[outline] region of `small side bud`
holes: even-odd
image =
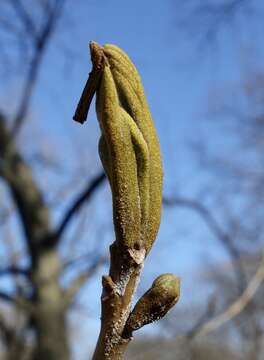
[[[128,319],[126,324],[125,331],[125,336],[131,336],[132,332],[142,327],[147,324],[151,323],[160,319],[165,316],[168,311],[176,304],[179,298],[180,294],[180,279],[176,275],[167,273],[159,276],[153,283],[151,288],[141,297],[135,306]]]

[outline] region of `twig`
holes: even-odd
[[[23,4],[20,0],[11,0],[10,3],[10,4],[13,8],[18,18],[22,23],[28,36],[32,37],[36,42],[38,36],[36,26],[31,17],[27,11]]]
[[[205,222],[209,228],[215,236],[221,243],[225,248],[229,254],[231,259],[233,268],[236,275],[237,280],[239,288],[242,292],[246,285],[246,278],[242,267],[240,263],[240,255],[238,249],[235,247],[229,234],[224,231],[210,211],[201,203],[196,200],[186,198],[178,196],[179,197],[169,198],[167,197],[163,198],[163,204],[166,206],[174,206],[185,207],[195,211]]]
[[[70,206],[63,218],[60,224],[56,233],[58,239],[60,238],[66,229],[72,219],[80,210],[83,205],[90,200],[91,197],[94,193],[105,180],[106,179],[104,171],[94,177],[88,184],[87,186],[82,193],[78,195],[76,199],[74,201],[72,206]]]
[[[264,255],[262,255],[261,262],[255,274],[248,284],[247,288],[245,290],[240,297],[239,297],[221,314],[217,316],[203,325],[197,332],[195,336],[204,336],[213,331],[214,331],[227,322],[231,320],[242,312],[245,308],[252,300],[264,280]]]
[[[87,281],[87,280],[93,276],[100,266],[104,265],[107,261],[107,257],[106,256],[102,256],[93,261],[87,269],[83,271],[74,279],[70,285],[64,292],[64,296],[63,301],[66,305],[67,306],[71,303],[76,294],[80,289]]]
[[[21,276],[19,275],[25,276],[29,276],[29,270],[27,269],[19,268],[15,266],[10,266],[8,267],[0,269],[0,276],[10,275]]]
[[[32,96],[34,87],[35,87],[41,63],[46,49],[51,36],[54,32],[55,26],[60,16],[65,0],[60,0],[56,1],[52,11],[46,12],[47,17],[45,22],[41,29],[37,32],[30,16],[26,11],[22,5],[20,1],[16,1],[12,3],[17,4],[16,8],[26,27],[28,32],[32,32],[33,44],[33,55],[31,61],[25,80],[21,98],[16,114],[14,118],[14,122],[12,132],[12,136],[16,136],[26,116]]]
[[[33,307],[30,302],[26,299],[22,297],[14,297],[6,292],[0,291],[0,299],[6,302],[14,305],[24,309],[28,311],[28,312],[32,312],[33,311]]]

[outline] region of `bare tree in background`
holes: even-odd
[[[250,27],[256,23],[261,22],[261,14],[263,14],[263,7],[260,1],[256,0],[221,0],[217,1],[213,0],[207,0],[201,1],[191,0],[184,2],[176,2],[177,10],[175,15],[177,27],[189,36],[191,37],[194,44],[197,42],[198,47],[203,51],[207,46],[211,50],[215,48],[224,39],[231,39],[232,42],[240,43],[244,36],[242,29],[246,27],[247,32],[249,36],[252,35]]]
[[[22,88],[9,111],[1,111],[0,120],[0,175],[5,191],[0,207],[0,222],[4,246],[8,246],[10,257],[1,261],[0,272],[1,279],[7,278],[12,284],[11,291],[7,285],[0,293],[1,304],[8,304],[8,310],[13,321],[9,322],[4,313],[6,306],[1,307],[0,324],[1,346],[7,359],[70,359],[70,351],[68,331],[66,316],[76,297],[79,290],[105,260],[102,254],[90,252],[79,258],[69,257],[66,262],[61,255],[59,248],[65,239],[68,230],[82,207],[90,201],[94,193],[104,181],[105,177],[102,172],[88,181],[86,186],[69,205],[66,212],[61,217],[58,226],[54,227],[52,206],[46,201],[46,195],[34,175],[34,167],[25,154],[27,145],[19,142],[20,133],[30,116],[31,101],[35,91],[44,57],[63,16],[67,0],[2,0],[0,6],[0,43],[1,77],[6,80],[13,74],[22,78]],[[251,244],[252,239],[261,241],[262,225],[261,205],[258,200],[261,195],[261,177],[258,177],[258,192],[254,198],[259,206],[259,215],[245,232],[246,224],[240,220],[231,222],[228,216],[225,231],[210,210],[198,201],[177,196],[164,199],[164,205],[187,207],[199,215],[204,220],[218,240],[227,250],[232,260],[236,277],[227,288],[226,294],[232,286],[240,290],[232,292],[233,298],[227,297],[223,308],[245,288],[249,277],[238,258],[246,253],[243,244]],[[189,3],[185,10],[192,8],[200,25],[210,25],[206,34],[207,39],[213,39],[213,30],[240,14],[248,14],[252,1],[238,1],[223,2],[223,7],[212,5],[207,1],[199,10],[195,1]],[[75,273],[74,279],[68,283],[66,287],[62,285],[61,280],[67,271],[82,262],[82,268]],[[24,233],[7,233],[18,218]],[[77,243],[82,227],[78,226],[73,236]],[[68,187],[61,189],[68,196]],[[48,160],[39,153],[42,162]],[[252,207],[246,211],[252,213],[254,206],[252,201]],[[223,165],[218,160],[219,170]],[[20,236],[19,245],[15,237]]]
[[[242,277],[242,287],[236,291],[236,282],[230,275],[230,269],[226,270],[217,268],[210,270],[211,283],[218,284],[214,297],[216,314],[214,316],[208,305],[209,312],[202,313],[195,327],[191,331],[192,336],[204,326],[210,318],[222,319],[230,314],[229,309],[237,311],[240,298],[244,299],[242,294],[250,280],[259,263],[259,254],[263,249],[263,165],[263,97],[263,69],[257,58],[251,57],[259,52],[257,48],[249,56],[249,67],[237,66],[242,69],[241,78],[236,84],[227,82],[215,93],[210,93],[207,113],[202,115],[208,119],[200,126],[212,129],[224,146],[215,145],[214,136],[213,141],[200,135],[202,140],[194,142],[195,155],[203,168],[207,170],[210,175],[208,182],[205,186],[211,189],[210,198],[210,208],[217,214],[225,234],[236,254],[233,264],[237,271]],[[203,50],[205,46],[225,45],[227,39],[238,49],[244,45],[252,50],[258,44],[252,34],[261,35],[255,31],[261,28],[261,15],[263,15],[263,4],[258,1],[241,0],[227,1],[215,1],[210,0],[202,2],[190,1],[178,6],[176,16],[177,24],[181,30],[195,38]],[[227,341],[234,342],[240,339],[240,349],[251,359],[263,359],[263,308],[262,304],[263,290],[263,284],[261,279],[258,291],[239,315],[234,317],[230,316],[231,322],[222,327],[218,323],[216,334],[218,340],[223,340],[225,333],[230,330],[230,337]],[[213,188],[209,187],[211,183],[219,184]],[[198,207],[196,203],[187,205]]]
[[[28,119],[31,100],[34,93],[43,59],[63,13],[66,0],[44,0],[36,1],[11,0],[0,2],[0,40],[3,75],[9,65],[13,72],[23,73],[23,86],[18,98],[13,104],[10,113],[0,112],[0,174],[2,182],[8,190],[5,203],[1,203],[0,220],[2,228],[11,227],[14,217],[18,217],[23,230],[25,242],[25,250],[22,257],[10,250],[10,258],[2,262],[0,269],[0,278],[6,277],[12,285],[12,291],[0,291],[1,302],[8,303],[12,316],[16,316],[15,325],[10,325],[6,316],[0,315],[1,351],[7,359],[33,358],[38,359],[70,359],[70,351],[66,315],[78,291],[104,261],[100,254],[88,254],[81,259],[68,259],[67,263],[63,262],[58,247],[64,238],[67,228],[84,203],[89,201],[95,191],[104,180],[103,172],[89,181],[86,188],[76,198],[62,217],[58,227],[52,226],[51,212],[45,200],[45,195],[33,175],[31,165],[27,160],[17,142],[22,126]],[[61,285],[60,279],[66,271],[85,259],[85,266],[66,288]],[[3,232],[3,246],[12,247],[12,241],[17,245],[17,239],[13,240]],[[32,332],[36,340],[30,341]],[[17,55],[18,63],[13,63]],[[12,236],[19,236],[15,232]]]
[[[252,275],[252,265],[248,266],[248,259],[253,259],[253,264],[258,262],[258,254],[262,252],[263,246],[263,205],[262,201],[263,195],[263,155],[264,151],[263,144],[263,78],[262,71],[258,69],[256,73],[250,71],[237,86],[236,93],[237,101],[230,101],[227,89],[224,96],[218,95],[218,101],[209,107],[208,116],[215,121],[215,126],[225,141],[232,139],[224,151],[213,147],[202,152],[202,163],[211,173],[213,178],[221,179],[222,186],[215,190],[215,199],[221,199],[220,212],[226,228],[233,229],[232,239],[240,256],[240,263],[248,280]],[[236,323],[243,343],[248,345],[247,351],[251,354],[252,359],[261,359],[263,355],[263,310],[260,292],[256,298],[246,307]],[[221,289],[226,282],[223,275],[219,282]],[[231,281],[229,285],[230,291],[233,286]]]

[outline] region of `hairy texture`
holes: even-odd
[[[162,275],[155,280],[151,288],[139,301],[131,313],[132,299],[139,281],[145,258],[152,246],[158,232],[160,221],[162,198],[162,166],[159,143],[147,103],[140,77],[135,67],[127,55],[120,49],[113,45],[106,45],[102,47],[92,41],[90,45],[93,67],[76,110],[74,117],[76,121],[83,123],[86,119],[93,95],[96,93],[96,111],[101,130],[101,136],[99,142],[99,154],[111,187],[113,206],[113,217],[116,239],[110,247],[110,264],[109,275],[103,277],[102,285],[103,289],[101,300],[101,330],[92,360],[121,360],[134,331],[145,325],[162,317],[177,302],[179,295],[179,279],[171,274]]]
[[[102,162],[111,184],[113,196],[114,220],[117,237],[128,247],[144,247],[148,253],[156,237],[160,222],[162,191],[162,165],[158,139],[147,103],[140,77],[135,67],[127,55],[120,49],[113,45],[104,45],[103,52],[108,61],[104,68],[100,85],[97,92],[97,112],[102,131],[102,139],[99,145],[99,150]],[[127,174],[120,178],[120,174]],[[130,236],[132,230],[134,236]],[[116,159],[122,158],[121,162]]]
[[[99,89],[97,95],[97,101],[96,105],[98,117],[102,132],[102,139],[100,140],[99,151],[103,165],[108,176],[111,185],[113,202],[114,222],[117,242],[127,246],[132,247],[141,241],[141,232],[140,221],[141,217],[140,208],[140,199],[137,178],[137,166],[136,157],[131,137],[130,127],[119,105],[119,101],[113,77],[109,67],[107,65],[103,72]]]
[[[135,306],[129,317],[125,328],[125,332],[127,336],[131,336],[132,332],[142,327],[147,324],[151,323],[158,320],[167,314],[167,313],[177,302],[179,298],[180,294],[180,280],[176,275],[172,274],[163,274],[158,277],[153,283],[151,288],[141,297]]]

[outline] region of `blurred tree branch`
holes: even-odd
[[[28,277],[29,275],[29,269],[25,268],[19,268],[15,266],[9,266],[5,268],[0,268],[0,276],[11,275],[20,276],[20,275]]]
[[[195,211],[205,222],[208,227],[217,239],[226,250],[228,253],[232,262],[233,269],[236,276],[238,287],[241,291],[244,289],[246,283],[246,279],[243,268],[240,261],[240,255],[239,251],[233,243],[231,238],[228,233],[224,231],[213,215],[211,211],[205,207],[202,203],[196,200],[177,196],[172,198],[166,197],[163,198],[163,204],[168,207],[176,206],[186,208]]]
[[[14,296],[2,291],[0,291],[0,299],[4,300],[6,302],[16,306],[21,309],[25,310],[26,312],[30,313],[33,311],[33,307],[29,300],[26,299],[22,297],[16,296]]]
[[[6,121],[1,114],[0,117],[0,175],[5,180],[8,185],[14,201],[18,209],[32,258],[32,260],[37,253],[38,246],[45,241],[50,233],[49,217],[48,210],[44,203],[43,197],[33,179],[30,167],[25,162],[19,153],[12,139],[11,134],[7,128]]]
[[[89,201],[91,197],[94,193],[99,187],[106,179],[105,173],[103,172],[102,172],[98,174],[87,184],[87,186],[76,198],[66,212],[63,217],[56,233],[57,234],[57,238],[60,238],[73,218],[78,212],[85,203]]]
[[[89,264],[84,271],[76,275],[75,280],[68,289],[70,294],[67,298],[67,304],[63,307],[65,294],[59,280],[64,273],[64,267],[57,246],[64,230],[78,208],[78,203],[65,216],[65,221],[61,228],[59,236],[53,229],[51,223],[51,210],[45,200],[46,195],[32,173],[32,165],[22,153],[17,143],[16,136],[24,123],[27,119],[32,97],[34,93],[43,59],[61,16],[66,0],[42,0],[36,1],[10,0],[1,2],[0,7],[1,17],[6,21],[0,22],[1,41],[5,40],[9,47],[9,39],[5,34],[11,34],[17,41],[18,47],[28,51],[26,58],[19,57],[19,65],[26,68],[24,81],[21,92],[21,96],[17,101],[15,114],[11,124],[6,113],[0,113],[0,176],[9,189],[10,201],[15,204],[12,210],[1,209],[0,222],[5,225],[11,214],[18,214],[24,233],[27,246],[24,259],[29,267],[23,267],[17,259],[8,258],[9,264],[0,268],[0,277],[9,276],[12,283],[16,285],[12,293],[1,289],[0,294],[0,299],[12,306],[11,312],[18,313],[25,318],[24,330],[29,329],[34,331],[34,358],[39,360],[50,359],[61,359],[66,360],[70,358],[70,354],[66,321],[66,314],[78,290],[96,271],[103,261],[99,256],[91,262],[91,257],[85,261]],[[91,186],[83,195],[88,202],[92,194],[103,179],[101,175]],[[24,341],[19,331],[15,336],[16,340]],[[16,360],[23,358],[23,352],[15,354]],[[12,352],[8,345],[6,353],[12,357]],[[7,339],[3,329],[1,323],[3,339]],[[25,286],[22,277],[26,277],[28,281]],[[13,48],[8,48],[8,53],[12,54]]]
[[[34,21],[33,23],[33,18],[30,17],[30,15],[21,0],[10,0],[10,4],[14,10],[18,18],[22,24],[26,32],[29,37],[34,39],[34,41],[37,41],[38,35],[36,27]]]
[[[198,1],[192,0],[187,2],[177,2],[177,11],[176,20],[179,28],[192,36],[199,37],[199,41],[198,42],[201,48],[210,45],[216,45],[217,43],[219,33],[228,27],[234,30],[238,17],[242,15],[247,19],[253,12],[258,13],[259,10],[257,4],[250,0],[221,0],[217,1],[211,0]]]
[[[231,320],[243,311],[253,298],[264,280],[264,253],[263,255],[260,264],[255,274],[250,281],[247,286],[243,293],[222,313],[204,324],[199,328],[194,336],[204,336],[213,331],[214,331],[227,322]]]
[[[47,47],[55,31],[55,28],[60,18],[66,0],[57,0],[50,3],[50,6],[42,6],[44,23],[34,21],[34,17],[26,7],[22,0],[11,0],[10,3],[14,10],[17,18],[22,25],[26,33],[27,37],[31,42],[32,53],[27,72],[25,78],[21,96],[15,116],[14,115],[12,134],[16,135],[25,119],[39,72],[42,61]]]
[[[93,276],[98,269],[100,267],[108,262],[108,258],[105,256],[97,256],[91,263],[88,268],[78,274],[78,275],[64,291],[65,301],[67,305],[72,303],[73,300],[77,293],[80,289],[87,281],[89,279]]]

